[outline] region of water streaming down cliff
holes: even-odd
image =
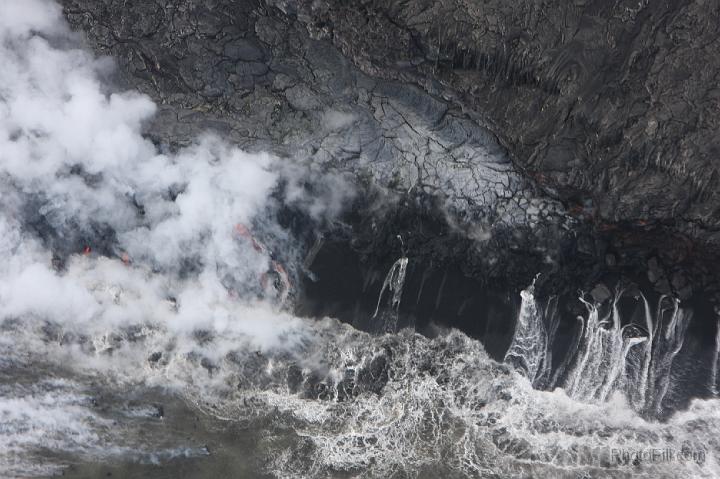
[[[536,387],[542,387],[548,383],[553,368],[552,359],[552,347],[554,338],[559,322],[559,317],[556,313],[557,298],[551,298],[544,310],[538,304],[534,295],[535,289],[534,284],[521,292],[521,304],[512,341],[504,357],[506,363],[515,365],[525,374]]]
[[[406,257],[401,257],[392,265],[383,282],[379,295],[377,305],[372,318],[376,321],[377,331],[391,333],[397,331],[399,309],[402,297],[403,289],[407,272],[407,268],[409,259]],[[387,290],[388,296],[387,301],[383,304],[383,299]]]
[[[618,289],[614,296],[603,304],[580,299],[587,309],[587,316],[579,318],[579,328],[562,364],[553,366],[550,353],[558,319],[541,310],[534,295],[534,284],[521,292],[522,302],[512,343],[505,357],[505,362],[514,365],[537,386],[546,388],[561,387],[571,397],[583,402],[606,402],[617,392],[622,393],[636,411],[656,417],[664,414],[663,401],[669,389],[674,360],[682,347],[692,311],[681,308],[677,299],[661,295],[654,313],[642,293],[635,299],[642,301],[645,324],[623,323],[618,304],[624,292]],[[541,378],[549,376],[554,367],[555,373],[550,383],[542,383]],[[715,369],[709,381],[714,381]]]
[[[715,342],[715,346],[711,368],[711,373],[709,387],[710,390],[714,396],[718,396],[718,370],[720,358],[720,315],[718,315],[716,330]]]

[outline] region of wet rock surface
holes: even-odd
[[[352,174],[360,194],[341,224],[328,227],[326,245],[341,244],[358,256],[363,275],[382,275],[405,248],[415,265],[417,284],[428,274],[441,279],[450,269],[489,287],[525,287],[537,272],[545,272],[548,290],[574,292],[603,278],[625,274],[684,299],[713,286],[720,227],[717,161],[718,146],[717,39],[718,2],[698,0],[687,4],[583,1],[566,4],[449,1],[387,2],[179,0],[128,2],[62,0],[66,16],[97,51],[113,56],[119,65],[117,83],[152,96],[160,110],[146,134],[169,149],[186,144],[200,132],[211,130],[249,150],[268,150],[313,168]]]

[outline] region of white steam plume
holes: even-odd
[[[322,199],[306,197],[301,190],[303,167],[285,167],[269,154],[247,154],[209,134],[197,139],[192,146],[172,154],[162,153],[142,135],[143,124],[157,110],[151,99],[133,92],[109,92],[99,79],[111,67],[107,59],[98,59],[83,49],[63,21],[60,8],[50,0],[11,0],[0,3],[0,142],[0,254],[0,318],[33,318],[94,329],[152,322],[181,332],[197,329],[238,330],[268,346],[291,325],[269,306],[267,297],[282,297],[287,284],[273,287],[273,280],[287,283],[287,271],[262,242],[272,237],[281,238],[288,236],[267,216],[274,204],[273,193],[281,181],[288,186],[287,196],[315,219],[338,210],[323,208]],[[328,197],[341,200],[336,183],[330,182]],[[261,215],[262,232],[253,231],[252,224]]]

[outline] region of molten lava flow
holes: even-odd
[[[235,231],[242,237],[247,239],[251,241],[254,249],[258,252],[267,252],[267,248],[256,240],[245,225],[239,223],[235,225]]]
[[[273,253],[262,243],[257,240],[246,226],[241,223],[237,223],[234,228],[235,233],[241,237],[251,242],[254,250],[262,254],[267,254],[270,258],[270,270],[262,274],[259,279],[262,289],[266,291],[271,287],[275,289],[279,298],[280,304],[284,303],[289,295],[291,290],[291,284],[288,273],[282,264],[274,258]],[[271,276],[275,277],[271,282]]]

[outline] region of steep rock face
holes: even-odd
[[[249,150],[269,150],[310,167],[349,172],[366,192],[378,186],[394,201],[395,208],[365,202],[350,239],[359,254],[374,255],[373,263],[390,265],[401,252],[395,235],[401,234],[416,263],[442,271],[448,264],[488,284],[526,285],[537,272],[563,271],[561,289],[571,290],[611,273],[631,270],[647,276],[658,291],[690,297],[690,283],[711,283],[714,245],[718,239],[717,112],[717,1],[678,5],[596,1],[557,5],[540,2],[469,1],[362,2],[265,0],[159,0],[152,2],[113,2],[109,0],[61,0],[72,26],[84,30],[94,48],[119,62],[120,83],[150,95],[159,104],[159,113],[146,132],[160,144],[181,145],[208,129]]]

